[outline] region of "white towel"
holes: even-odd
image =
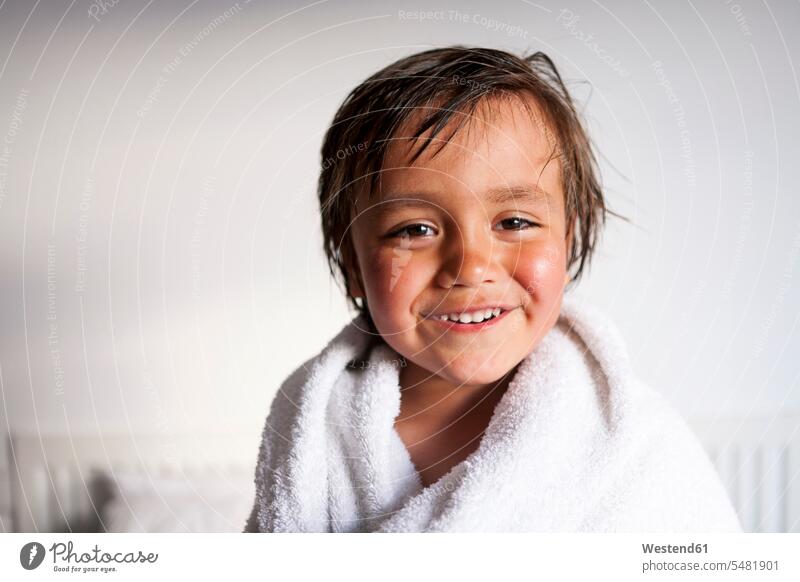
[[[363,332],[365,322],[357,316],[315,357],[302,365],[285,381],[271,407],[263,433],[255,475],[256,499],[245,531],[286,532],[519,532],[741,532],[737,516],[704,449],[674,408],[662,396],[635,378],[619,333],[602,314],[565,297],[559,321],[521,363],[496,408],[477,449],[429,487],[423,487],[406,448],[393,425],[400,410],[399,357],[386,343]],[[347,364],[365,355],[364,369]]]

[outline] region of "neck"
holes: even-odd
[[[401,398],[404,410],[423,410],[428,409],[440,411],[444,409],[450,410],[473,406],[485,398],[497,402],[505,391],[514,375],[517,367],[513,368],[498,380],[487,384],[455,384],[407,360],[409,365],[401,369],[399,380],[401,389]]]

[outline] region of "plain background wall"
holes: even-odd
[[[288,373],[323,347],[350,317],[343,296],[329,277],[323,255],[315,188],[322,135],[344,95],[373,71],[411,52],[455,43],[549,53],[581,103],[598,150],[609,204],[633,223],[611,220],[590,274],[575,292],[605,310],[620,325],[638,373],[691,418],[763,417],[800,411],[798,383],[800,239],[798,73],[800,6],[793,2],[506,2],[368,3],[152,2],[30,2],[5,1],[0,9],[0,375],[2,430],[60,433],[127,432],[174,433],[190,431],[260,433],[271,397]],[[420,21],[417,11],[437,11]]]

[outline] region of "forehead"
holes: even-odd
[[[430,108],[420,110],[409,117],[390,138],[380,175],[379,188],[370,198],[382,199],[398,190],[419,189],[423,186],[446,186],[448,190],[459,189],[488,192],[518,184],[527,184],[546,192],[560,193],[560,170],[553,133],[541,109],[532,97],[513,96],[508,98],[488,98],[479,103],[471,114],[455,112],[446,126],[435,137],[431,128],[415,140],[414,135],[423,119],[432,113]]]
[[[425,118],[439,110],[434,106],[417,108],[388,139],[389,143],[384,161],[384,168],[411,165],[417,166],[434,165],[444,152],[451,158],[456,157],[454,150],[467,150],[487,154],[495,147],[525,151],[529,157],[540,160],[548,155],[556,145],[551,126],[538,103],[532,96],[516,95],[504,95],[496,97],[486,97],[477,103],[472,111],[453,111],[447,125],[434,135],[434,128],[429,128],[417,138],[414,137]],[[419,157],[412,162],[412,155],[418,153]]]

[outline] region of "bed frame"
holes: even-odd
[[[65,436],[12,435],[7,444],[7,468],[10,493],[10,510],[5,522],[11,522],[10,531],[25,532],[104,531],[101,521],[103,505],[115,494],[114,475],[136,473],[156,479],[167,477],[190,480],[194,477],[211,477],[227,479],[245,495],[252,497],[252,484],[260,435],[205,435],[178,436],[144,435],[81,436],[69,438]]]

